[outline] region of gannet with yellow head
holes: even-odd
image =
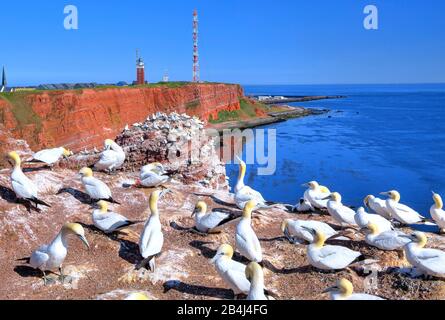
[[[373,195],[369,195],[365,197],[363,202],[364,202],[365,207],[367,207],[377,214],[378,214],[386,219],[391,220],[391,214],[389,209],[387,208],[385,200],[378,198]]]
[[[235,193],[235,203],[240,209],[244,209],[245,206],[248,201],[253,200],[255,201],[258,207],[268,207],[266,201],[263,197],[259,192],[244,184],[244,180],[246,172],[246,163],[237,157],[239,164],[239,174],[237,182],[234,189]]]
[[[79,172],[81,179],[87,193],[93,201],[97,201],[102,200],[113,203],[120,204],[120,203],[114,200],[110,189],[105,183],[98,179],[93,176],[93,172],[91,168],[83,167]]]
[[[106,139],[104,142],[104,151],[101,153],[99,161],[94,165],[94,168],[99,171],[104,171],[111,172],[121,167],[125,160],[126,156],[124,150],[116,143],[110,139]]]
[[[142,166],[140,173],[140,177],[135,186],[140,186],[150,188],[155,188],[160,186],[170,181],[170,177],[166,175],[166,172],[162,164],[157,162]]]
[[[112,233],[126,227],[130,226],[134,224],[139,223],[138,221],[133,221],[129,220],[125,217],[117,213],[108,210],[108,203],[102,200],[97,203],[99,208],[94,210],[92,215],[92,219],[95,227],[107,234]]]
[[[298,220],[284,219],[281,225],[281,229],[285,236],[293,243],[300,243],[299,240],[303,240],[311,243],[314,241],[314,237],[312,233],[306,229],[317,229],[322,231],[326,236],[328,238],[332,237],[338,234],[334,229],[327,224],[323,222],[319,221],[307,220]]]
[[[399,202],[401,198],[399,192],[395,190],[391,190],[393,191],[383,192],[380,194],[388,196],[388,199],[386,201],[386,205],[390,212],[392,217],[404,225],[413,224],[426,221],[424,217],[414,210],[407,206]]]
[[[356,212],[356,213],[354,217],[356,224],[361,228],[365,228],[371,222],[378,226],[378,227],[381,233],[386,231],[393,230],[394,229],[391,222],[385,218],[379,215],[366,212],[364,207],[359,207]]]
[[[337,192],[333,192],[325,199],[329,199],[327,206],[328,212],[334,219],[338,223],[342,226],[356,226],[357,224],[355,220],[355,211],[348,207],[342,204],[342,199],[341,195]]]
[[[310,228],[305,228],[312,233],[314,240],[307,248],[307,254],[309,262],[313,267],[323,270],[339,270],[348,267],[350,264],[363,257],[361,253],[342,246],[324,245],[327,238],[325,234],[321,230]]]
[[[401,231],[391,230],[381,231],[378,225],[370,221],[364,229],[366,233],[365,241],[370,245],[386,251],[401,250],[405,245],[411,241],[409,236]]]
[[[68,157],[74,154],[73,153],[73,152],[63,147],[58,148],[48,149],[42,150],[34,154],[33,157],[32,162],[37,161],[45,163],[50,166],[54,164],[59,161],[62,157]]]
[[[251,261],[254,261],[259,263],[263,260],[261,246],[257,236],[254,231],[252,227],[252,212],[257,204],[255,200],[251,200],[246,203],[243,211],[243,215],[240,221],[237,226],[235,238],[236,242],[236,247],[239,252],[244,256]]]
[[[427,275],[441,278],[445,278],[445,251],[437,249],[424,248],[427,243],[427,238],[425,234],[421,232],[414,232],[411,236],[411,242],[406,245],[405,248],[406,257],[409,263]]]
[[[199,201],[196,205],[194,212],[193,211],[192,216],[195,220],[195,228],[199,231],[203,233],[212,233],[217,231],[215,229],[237,218],[235,215],[227,212],[218,211],[214,211],[207,213],[207,205],[204,201]]]
[[[432,218],[438,226],[441,233],[445,232],[445,212],[443,209],[443,202],[441,196],[438,194],[433,192],[433,198],[434,204],[432,205],[430,209],[430,213]]]
[[[153,191],[150,197],[149,202],[149,207],[151,214],[144,227],[139,240],[139,247],[140,253],[143,258],[143,260],[138,264],[137,269],[144,267],[148,264],[151,271],[155,272],[155,257],[161,253],[164,241],[164,236],[162,231],[162,227],[159,214],[158,205],[159,198],[170,190],[166,189],[164,191],[158,190]]]
[[[313,208],[319,209],[323,209],[327,208],[327,202],[328,202],[325,198],[331,194],[330,190],[326,187],[321,185],[316,181],[311,181],[309,182],[304,184],[301,186],[309,188],[304,192],[304,199],[305,199],[310,203]]]
[[[50,205],[43,201],[38,198],[38,191],[37,187],[23,172],[21,168],[21,161],[20,157],[17,152],[13,151],[8,154],[8,160],[12,161],[13,169],[10,177],[11,181],[12,187],[18,199],[22,199],[30,202],[35,204],[36,208],[37,208],[39,204],[44,206],[51,207]]]
[[[362,293],[353,293],[353,287],[352,283],[348,280],[343,278],[338,281],[335,286],[330,287],[323,291],[325,293],[329,293],[331,300],[384,300],[386,299],[373,295]]]
[[[270,296],[266,295],[266,292],[264,284],[264,273],[262,268],[259,264],[255,262],[251,262],[245,269],[245,274],[248,281],[250,281],[250,287],[248,295],[246,300],[275,300]]]
[[[33,268],[41,270],[43,274],[43,279],[46,284],[49,279],[47,277],[45,271],[49,271],[58,268],[60,273],[60,278],[63,283],[64,276],[62,266],[68,251],[68,237],[71,235],[77,236],[89,249],[89,244],[85,236],[85,232],[82,226],[76,223],[66,223],[61,229],[61,230],[51,243],[40,247],[32,253],[29,263]]]

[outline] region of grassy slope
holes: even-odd
[[[36,126],[36,130],[39,131],[42,125],[41,120],[31,107],[26,101],[26,97],[27,95],[35,93],[34,91],[30,92],[25,92],[5,93],[1,93],[0,97],[9,102],[12,107],[11,111],[17,121],[19,129],[23,129],[27,125],[32,124]]]
[[[209,123],[215,123],[213,124],[220,123],[230,121],[244,120],[253,118],[257,117],[255,109],[260,109],[265,112],[269,112],[269,107],[265,105],[260,103],[256,103],[255,105],[251,103],[248,100],[240,98],[240,110],[230,111],[220,111],[218,114],[218,119],[210,119]]]

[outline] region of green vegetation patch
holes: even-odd
[[[35,125],[36,130],[39,132],[42,126],[42,122],[40,118],[34,111],[31,106],[27,103],[26,98],[31,92],[14,92],[12,93],[2,93],[2,98],[8,101],[12,108],[11,110],[18,124],[18,128],[21,129],[28,125]]]

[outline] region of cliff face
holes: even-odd
[[[219,111],[225,110],[231,111],[240,109],[239,98],[243,96],[243,92],[240,86],[236,85],[216,84],[191,84],[178,87],[156,87],[89,89],[78,91],[49,91],[34,93],[16,93],[12,96],[7,96],[5,100],[0,99],[0,124],[16,139],[22,139],[28,142],[32,149],[36,149],[55,146],[65,146],[75,151],[102,145],[104,139],[113,138],[120,133],[125,126],[138,122],[144,121],[148,115],[159,111],[168,112],[186,113],[191,116],[195,115],[207,122],[210,117],[217,120]]]

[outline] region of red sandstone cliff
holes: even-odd
[[[76,150],[102,145],[104,138],[115,138],[127,124],[144,121],[147,116],[158,111],[184,113],[197,116],[207,122],[210,116],[217,120],[219,111],[226,110],[232,111],[240,108],[239,98],[243,96],[243,92],[240,86],[236,85],[216,84],[191,84],[173,88],[166,87],[87,89],[80,91],[49,91],[34,93],[15,93],[14,101],[0,99],[0,123],[13,138],[26,140],[33,149],[56,146],[64,146]]]

